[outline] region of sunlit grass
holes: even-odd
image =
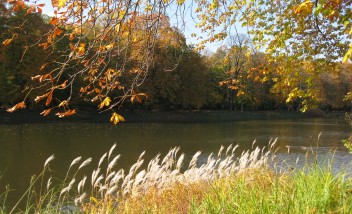
[[[114,154],[114,146],[100,158],[91,174],[85,175],[79,172],[87,165],[93,163],[90,158],[84,160],[80,157],[73,160],[67,171],[65,178],[60,182],[51,177],[50,164],[54,157],[50,157],[45,163],[43,171],[37,176],[33,177],[30,186],[14,206],[9,207],[6,200],[8,192],[4,192],[0,197],[0,213],[60,213],[64,212],[83,213],[352,213],[352,182],[343,171],[333,174],[329,163],[324,167],[316,164],[308,165],[301,169],[287,170],[283,172],[277,172],[268,165],[274,156],[270,152],[274,144],[270,144],[269,148],[263,149],[256,148],[252,151],[243,152],[239,157],[235,153],[237,147],[220,148],[218,154],[212,154],[207,157],[202,156],[206,161],[200,162],[201,153],[197,152],[190,161],[186,163],[184,154],[179,154],[179,148],[172,149],[163,157],[158,155],[144,166],[143,152],[129,170],[117,169],[115,166],[120,156]]]

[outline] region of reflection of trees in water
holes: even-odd
[[[236,154],[252,148],[252,142],[256,139],[255,146],[263,147],[268,145],[269,140],[278,138],[275,149],[279,148],[277,156],[288,157],[295,160],[297,155],[304,156],[307,151],[301,148],[316,147],[318,135],[322,131],[319,143],[318,153],[323,156],[331,149],[337,148],[334,159],[337,163],[343,163],[351,157],[340,142],[349,136],[349,127],[337,120],[323,120],[307,119],[302,121],[284,120],[262,120],[225,123],[125,123],[114,127],[109,124],[92,124],[88,123],[74,124],[57,123],[53,124],[36,124],[22,125],[0,126],[0,171],[2,172],[7,169],[4,179],[0,180],[1,185],[8,183],[17,189],[26,188],[31,175],[41,172],[45,159],[55,153],[55,159],[52,167],[60,174],[64,173],[72,160],[80,155],[84,158],[92,157],[94,167],[101,156],[116,142],[116,153],[122,155],[116,166],[120,168],[126,168],[136,161],[141,152],[146,151],[145,160],[148,161],[160,152],[163,156],[173,147],[180,147],[180,154],[185,152],[186,160],[197,151],[203,151],[200,160],[207,158],[210,153],[217,153],[220,145],[227,146],[231,144],[240,146],[236,149]],[[288,153],[286,146],[291,146],[290,155],[284,156]]]

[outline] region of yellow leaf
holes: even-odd
[[[58,7],[64,7],[66,3],[66,0],[58,0]]]
[[[346,53],[343,58],[342,63],[344,63],[348,62],[349,59],[351,55],[352,49],[351,47]]]
[[[209,9],[212,10],[217,8],[218,6],[214,1],[211,5],[210,3]]]
[[[256,76],[254,79],[255,82],[258,82],[262,79],[258,76]]]
[[[115,31],[118,32],[120,31],[120,25],[119,24],[115,27]]]
[[[294,8],[294,14],[300,14],[304,17],[305,17],[312,12],[313,6],[314,6],[313,2],[312,2],[309,0],[305,0],[304,2],[298,5]]]
[[[151,11],[152,9],[152,5],[148,5],[145,9],[145,11]]]
[[[185,1],[186,0],[177,0],[177,4],[179,5],[183,5]]]
[[[83,55],[85,51],[85,48],[83,47],[79,47],[78,46],[77,51],[79,55]]]
[[[120,115],[114,112],[111,117],[110,119],[110,123],[111,122],[116,125],[117,123],[125,121],[125,119]]]
[[[67,100],[62,101],[59,105],[59,107],[66,106],[68,104]]]
[[[100,103],[99,108],[100,109],[101,109],[105,106],[109,106],[111,102],[111,99],[108,97],[107,97]]]
[[[241,90],[239,90],[237,94],[238,98],[239,97],[246,94],[245,93],[245,92]]]
[[[106,50],[109,50],[113,48],[115,44],[113,43],[110,44],[105,46]]]

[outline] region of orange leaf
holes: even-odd
[[[58,112],[56,115],[60,118],[67,117],[65,116],[70,116],[74,114],[76,114],[76,110],[74,108],[73,110],[69,110],[65,112]]]
[[[30,78],[33,80],[39,80],[40,79],[42,75],[37,75],[35,76]]]
[[[32,6],[27,10],[27,14],[30,14],[35,11],[35,7],[33,6]]]
[[[52,83],[53,81],[52,77],[50,73],[43,75],[37,75],[33,77],[30,78],[33,80],[39,80],[37,81],[41,82],[48,79],[48,76]]]
[[[59,20],[58,18],[54,17],[50,20],[49,24],[51,25],[55,25]]]
[[[140,94],[135,94],[131,96],[131,101],[133,104],[134,100],[137,100],[137,102],[142,103],[141,95],[142,96],[146,97],[148,96],[144,93],[138,93]]]
[[[37,6],[37,10],[39,14],[42,14],[42,8],[38,7]]]
[[[43,95],[39,96],[38,96],[33,100],[37,103],[47,97],[48,97],[48,96],[50,92],[47,93]]]
[[[51,74],[49,73],[50,74],[41,75],[37,75],[33,77],[30,78],[33,80],[39,80],[37,81],[41,82],[45,80],[47,80],[48,76],[52,83],[53,81],[53,79]]]
[[[41,66],[40,70],[43,70],[46,66],[48,64],[45,64]]]
[[[11,112],[11,113],[19,109],[23,109],[26,108],[25,102],[23,101],[17,104],[11,108],[7,109],[7,112]]]
[[[46,106],[49,106],[52,100],[53,90],[51,90],[48,95],[46,102]]]
[[[80,89],[81,94],[82,93],[86,92],[86,88],[82,87]]]
[[[63,83],[55,87],[58,88],[62,88],[62,89],[66,87],[68,80],[65,80]]]
[[[25,5],[23,1],[19,0],[21,1],[11,1],[8,3],[14,3],[15,7],[14,5],[13,11],[16,12],[20,9],[20,8],[25,9]]]
[[[40,113],[40,115],[45,116],[46,116],[50,113],[51,109],[52,108],[48,109],[47,109]]]
[[[62,30],[57,27],[54,29],[54,30],[53,34],[58,36],[62,34],[63,32],[63,30]]]
[[[73,41],[75,37],[73,32],[72,34],[71,32],[69,39],[71,41]]]
[[[58,5],[58,0],[52,0],[51,2],[53,7],[57,7]]]
[[[13,8],[13,11],[16,12],[19,10],[19,5],[15,5]]]
[[[2,44],[5,46],[9,45],[12,41],[14,39],[6,39]]]

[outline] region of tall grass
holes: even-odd
[[[180,148],[173,148],[163,158],[159,154],[144,166],[143,152],[129,170],[117,169],[115,166],[120,156],[114,154],[115,145],[100,158],[95,168],[90,175],[85,175],[79,172],[93,161],[89,158],[84,160],[80,157],[73,160],[68,169],[64,179],[59,184],[51,177],[50,164],[54,157],[52,156],[45,162],[43,170],[38,176],[34,177],[28,189],[13,207],[7,207],[6,200],[6,192],[1,196],[0,213],[60,213],[64,212],[83,213],[330,213],[352,213],[352,183],[342,172],[336,175],[332,173],[330,167],[308,166],[303,169],[277,173],[268,166],[273,156],[271,152],[276,142],[272,142],[267,149],[256,148],[251,151],[244,152],[237,157],[235,153],[237,146],[221,147],[217,154],[211,154],[206,157],[199,152],[194,155],[189,162],[185,162],[185,155],[180,153]],[[200,162],[200,158],[207,161]]]

